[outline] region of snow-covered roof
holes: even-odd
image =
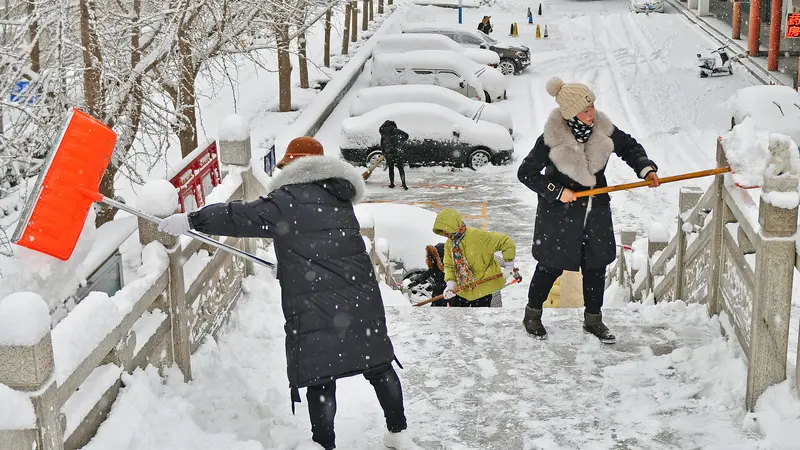
[[[741,124],[746,117],[751,117],[759,129],[775,133],[783,134],[792,138],[796,143],[800,143],[800,93],[787,86],[771,85],[759,85],[741,89],[728,100],[728,109],[736,124]]]
[[[374,56],[374,63],[385,64],[391,62],[395,64],[412,65],[416,68],[422,69],[427,68],[442,68],[451,67],[471,73],[484,66],[478,65],[476,62],[462,54],[447,50],[417,50],[401,53],[387,53]]]

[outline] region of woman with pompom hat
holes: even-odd
[[[335,448],[334,418],[336,411],[336,380],[361,374],[371,383],[382,407],[388,430],[384,437],[384,446],[397,450],[420,450],[408,433],[401,384],[391,362],[397,362],[392,343],[388,335],[383,300],[353,207],[363,198],[366,189],[361,174],[353,166],[338,158],[324,155],[323,147],[315,138],[304,136],[292,140],[278,166],[282,170],[272,178],[271,193],[251,202],[236,201],[209,205],[195,212],[176,214],[160,221],[159,231],[179,236],[190,229],[217,236],[272,238],[277,258],[277,277],[281,286],[282,306],[285,319],[287,372],[293,412],[300,399],[299,388],[305,388],[314,446],[320,449],[331,450]]]
[[[614,343],[616,339],[603,322],[602,313],[606,267],[617,257],[609,194],[577,198],[575,192],[608,186],[604,171],[611,155],[615,154],[634,170],[637,176],[650,181],[652,187],[658,186],[657,165],[649,159],[643,147],[632,137],[615,126],[605,114],[595,109],[595,95],[585,84],[567,83],[556,77],[547,81],[546,90],[559,104],[546,121],[543,134],[538,138],[534,147],[519,167],[518,177],[521,182],[538,194],[532,252],[537,264],[530,286],[523,324],[527,332],[541,339],[547,338],[547,332],[542,323],[543,305],[553,285],[564,270],[575,271],[581,270],[583,277],[583,294],[585,307],[583,329],[606,343]]]

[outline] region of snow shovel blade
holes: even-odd
[[[94,202],[102,203],[129,213],[146,220],[158,223],[160,219],[104,196],[98,192],[100,182],[108,166],[117,141],[117,134],[107,126],[77,109],[73,109],[68,117],[60,139],[50,154],[29,197],[12,239],[14,244],[67,261],[72,254],[82,231],[90,208]],[[270,268],[273,264],[211,238],[190,230],[187,235],[221,249]]]
[[[84,225],[93,200],[85,195],[79,188],[97,191],[101,180],[110,160],[117,141],[117,134],[102,123],[73,107],[66,120],[59,139],[50,151],[33,189],[29,196],[12,239],[14,244],[67,261],[73,252]]]

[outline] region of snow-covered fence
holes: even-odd
[[[799,195],[796,169],[769,167],[763,174],[760,190],[749,192],[733,183],[729,175],[718,175],[709,190],[704,193],[699,188],[683,188],[680,192],[677,230],[672,239],[665,239],[661,230],[652,230],[644,246],[638,246],[638,252],[646,253],[639,264],[631,264],[632,296],[633,301],[670,301],[676,299],[707,304],[709,314],[724,316],[723,325],[735,335],[749,361],[745,405],[752,411],[760,394],[769,386],[785,380],[786,374],[792,284],[795,268],[800,269],[796,246]],[[623,256],[612,268],[608,275],[618,282],[625,281],[623,270],[626,263]],[[728,167],[726,152],[721,138],[717,145],[717,162],[719,167]],[[758,200],[754,200],[751,192],[759,192]]]
[[[51,330],[47,306],[33,294],[21,300],[12,296],[0,301],[0,446],[4,450],[30,450],[35,442],[37,450],[70,450],[82,447],[91,439],[109,411],[121,386],[123,373],[152,364],[158,368],[176,364],[187,380],[191,378],[191,355],[207,336],[215,336],[227,319],[241,292],[241,281],[253,269],[231,254],[205,246],[201,243],[157,232],[155,224],[139,220],[138,237],[143,247],[142,264],[135,279],[111,296],[102,292],[92,292]],[[235,117],[223,123],[227,128],[218,141],[221,159],[229,169],[222,182],[206,199],[210,203],[254,199],[266,192],[250,168],[249,130]],[[228,239],[224,242],[250,252],[255,252],[255,240]],[[156,215],[167,216],[171,211],[163,210]]]

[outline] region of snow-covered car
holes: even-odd
[[[446,36],[435,34],[420,33],[418,34],[401,34],[387,35],[379,37],[376,44],[373,48],[372,55],[376,55],[386,53],[401,53],[418,50],[448,50],[460,53],[480,64],[493,67],[497,67],[500,61],[499,56],[494,52],[490,50],[477,48],[465,48]]]
[[[447,60],[422,66],[417,64],[413,69],[396,62],[394,57],[396,53],[373,56],[370,67],[371,86],[376,87],[411,85],[428,85],[439,86],[456,92],[468,98],[483,102],[487,97],[482,83],[475,74],[471,72],[469,67],[452,60]]]
[[[343,121],[339,145],[343,158],[354,165],[369,165],[377,161],[382,155],[380,144],[381,138],[378,128],[387,120],[395,121],[398,128],[408,133],[409,137],[403,148],[405,159],[410,166],[445,165],[466,166],[475,169],[492,164],[499,165],[510,160],[514,150],[513,141],[507,130],[501,125],[480,120],[472,120],[446,107],[430,103],[395,103],[376,108],[366,115],[347,118]]]
[[[729,99],[727,104],[731,120],[731,128],[743,122],[746,117],[750,117],[754,121],[757,128],[769,132],[782,134],[791,137],[796,144],[800,145],[800,93],[787,86],[773,85],[758,85],[740,89]]]
[[[630,0],[629,7],[630,11],[638,13],[646,13],[653,12],[664,13],[664,0]]]
[[[517,46],[499,41],[471,27],[464,25],[447,25],[438,23],[403,23],[401,29],[403,34],[432,33],[443,35],[451,39],[457,43],[467,48],[488,49],[498,54],[500,61],[498,69],[505,75],[518,74],[531,64],[530,48],[523,45]]]
[[[370,112],[375,109],[388,104],[408,102],[417,102],[432,103],[444,106],[470,119],[481,120],[498,124],[507,129],[509,134],[513,134],[513,121],[510,113],[497,105],[487,104],[481,101],[472,100],[449,89],[440,86],[428,85],[404,85],[402,86],[385,86],[365,88],[358,91],[355,100],[351,103],[349,112],[350,116],[360,116]]]
[[[409,73],[434,75],[433,70],[448,69],[465,80],[469,73],[476,76],[482,85],[486,103],[506,99],[506,78],[496,69],[475,62],[462,54],[443,50],[418,50],[404,53],[387,53],[374,56],[371,67],[373,86],[397,84],[439,84],[432,77],[431,82],[403,82],[403,73]],[[399,81],[395,83],[382,82],[375,83],[376,77],[380,78],[395,76]],[[461,85],[461,80],[452,79],[457,82]],[[440,84],[446,87],[452,88],[448,85]]]

